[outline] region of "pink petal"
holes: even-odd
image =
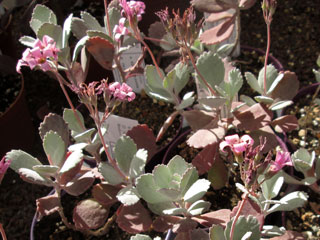
[[[228,136],[227,137],[226,135],[225,140],[228,144],[232,145],[236,143],[239,143],[240,140],[238,135],[236,134]]]
[[[254,140],[248,135],[244,135],[239,139],[243,142],[245,142],[250,146],[252,146],[254,144]]]
[[[245,151],[247,147],[247,143],[243,142],[235,144],[232,146],[234,153],[239,154]]]
[[[223,149],[226,148],[227,146],[231,147],[229,143],[226,141],[222,141],[219,145],[219,147],[222,152],[227,152]]]

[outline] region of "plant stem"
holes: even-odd
[[[61,219],[66,226],[67,227],[75,231],[77,231],[77,230],[74,224],[70,223],[64,213],[63,208],[61,201],[61,190],[59,186],[55,186],[55,190],[57,194],[59,207],[58,210],[59,216],[60,214]]]
[[[109,230],[112,224],[115,220],[117,216],[115,211],[112,217],[108,219],[104,226],[99,229],[94,231],[88,230],[87,230],[90,235],[97,236],[97,237],[100,236],[105,235]]]
[[[5,231],[2,224],[0,222],[0,232],[3,240],[7,240],[7,238],[5,232]]]
[[[245,193],[243,197],[238,210],[236,214],[232,223],[230,234],[230,240],[233,240],[234,233],[235,229],[236,223],[240,215],[245,203],[248,198],[248,193]]]
[[[111,36],[112,32],[110,26],[110,22],[108,10],[107,4],[107,0],[104,0],[104,4],[105,12],[106,17],[107,29],[109,33],[110,38],[112,35]]]
[[[149,37],[144,36],[146,37],[143,37],[147,40],[148,40],[160,43],[168,45],[172,45],[167,41],[163,40]]]
[[[62,76],[58,73],[56,73],[56,76],[59,82],[61,88],[74,114],[78,123],[81,127],[84,131],[85,129],[85,127],[81,121],[71,100],[64,86],[62,79],[61,80]]]
[[[267,81],[266,77],[267,67],[268,58],[270,50],[271,35],[270,30],[270,23],[267,23],[267,46],[265,58],[264,67],[264,95],[266,95],[267,89],[266,90],[267,86]]]
[[[100,120],[95,119],[95,123],[97,127],[98,133],[102,144],[105,152],[107,156],[108,160],[113,167],[124,180],[128,180],[127,179],[126,175],[122,172],[115,161],[111,156],[108,150],[108,146],[106,144],[104,140],[104,138],[101,131],[101,124]]]
[[[189,56],[192,64],[195,70],[203,82],[209,90],[213,96],[214,95],[216,94],[216,93],[213,89],[205,79],[199,70],[196,65],[195,60],[190,50],[186,44],[185,47],[186,45],[185,49],[186,49]]]

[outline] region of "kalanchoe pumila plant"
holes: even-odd
[[[170,13],[166,10],[159,12],[160,21],[151,27],[150,31],[164,30],[157,36],[145,36],[140,32],[138,24],[147,8],[143,2],[120,0],[109,3],[105,2],[104,27],[89,13],[81,12],[80,17],[70,15],[62,26],[58,25],[55,14],[44,5],[35,5],[30,25],[37,38],[25,36],[19,40],[28,47],[17,64],[19,74],[26,67],[52,73],[58,81],[72,109],[65,109],[62,117],[52,113],[46,116],[39,129],[46,158],[39,160],[20,150],[11,150],[0,163],[0,181],[9,166],[28,182],[54,188],[54,194],[37,199],[38,220],[57,211],[66,226],[87,235],[101,236],[107,233],[114,222],[123,230],[134,235],[131,240],[152,239],[142,233],[152,229],[161,233],[171,229],[178,239],[219,239],[223,240],[248,239],[260,239],[283,235],[285,230],[264,224],[265,218],[275,211],[289,211],[302,206],[307,200],[307,194],[299,190],[278,197],[284,182],[305,185],[319,193],[320,162],[303,148],[291,155],[284,149],[274,149],[278,144],[275,132],[282,133],[292,130],[298,125],[294,116],[283,116],[273,119],[273,112],[289,105],[298,87],[297,77],[291,71],[279,72],[271,65],[267,65],[269,50],[267,50],[265,65],[257,78],[252,73],[245,73],[245,78],[252,89],[261,95],[254,97],[242,96],[237,100],[238,93],[244,82],[240,70],[234,68],[226,56],[231,46],[214,47],[209,45],[223,40],[239,21],[239,10],[249,8],[255,1],[221,0],[195,0],[191,3],[197,8],[219,15],[225,21],[217,28],[226,30],[221,38],[207,36],[218,29],[202,33],[203,21],[197,22],[192,6],[181,14],[177,10]],[[143,124],[133,128],[117,140],[112,155],[103,135],[111,129],[104,128],[104,123],[121,103],[134,101],[136,96],[126,81],[131,75],[144,73],[146,80],[145,92],[152,98],[174,105],[175,109],[164,124],[156,139],[150,129]],[[150,174],[145,172],[146,165],[157,148],[156,143],[178,115],[183,115],[193,131],[187,142],[189,146],[200,149],[200,153],[189,164],[180,156],[175,156],[166,164],[157,165]],[[212,209],[207,194],[208,189],[218,190],[228,185],[229,179],[236,176],[242,183],[235,184],[243,193],[238,205],[231,209]],[[120,63],[121,53],[139,42],[151,57],[153,65],[142,67],[143,54],[131,68],[123,69]],[[119,70],[122,82],[114,82],[110,79],[94,79],[90,83],[86,83],[90,54],[106,70]],[[146,40],[154,41],[164,49],[167,55],[178,56],[165,71],[161,69]],[[88,191],[89,197],[75,203],[71,220],[67,218],[61,200],[62,191],[76,197]],[[262,4],[270,38],[270,25],[275,8],[275,1],[266,1]],[[65,88],[70,88],[90,113],[85,117],[73,105]],[[291,167],[303,173],[305,179],[298,179],[284,172]],[[189,84],[198,86],[205,94],[184,91]],[[78,40],[72,51],[67,41],[72,33]],[[94,123],[93,127],[87,128],[84,120],[90,116]],[[110,207],[117,207],[116,211],[111,215]],[[227,134],[230,129],[237,134]],[[293,91],[287,91],[289,84]]]

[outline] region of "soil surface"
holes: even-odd
[[[283,0],[278,2],[278,6],[271,27],[271,51],[272,55],[279,59],[283,65],[285,69],[296,72],[302,87],[315,82],[314,76],[312,72],[312,68],[317,68],[316,64],[316,60],[320,52],[320,31],[319,27],[320,5],[318,1],[310,0]],[[35,199],[43,196],[49,193],[51,189],[45,187],[29,184],[22,181],[12,170],[8,170],[0,188],[0,223],[2,223],[7,234],[7,238],[11,240],[22,240],[29,239],[29,230],[35,210]],[[37,129],[44,116],[51,111],[61,114],[64,107],[69,107],[62,93],[56,80],[50,78],[45,74],[39,71],[31,71],[24,69],[26,94],[35,129]],[[258,1],[253,8],[242,12],[241,19],[241,43],[250,46],[265,49],[266,45],[266,28],[260,7],[260,1]],[[306,207],[293,212],[287,215],[293,215],[287,226],[299,231],[311,231],[315,223],[319,222],[319,211],[316,215],[316,206],[310,203],[320,203],[319,196],[309,191],[311,199],[309,203]],[[40,160],[45,161],[40,139],[37,134],[33,148],[28,152]],[[18,43],[17,38],[29,31],[25,29],[17,28],[18,29],[15,33],[18,52],[20,57],[24,48]],[[63,238],[42,236],[37,239],[90,239],[82,236],[79,238],[74,238],[69,235]],[[14,12],[15,16],[21,16],[25,9],[21,8]],[[70,93],[74,102],[77,103],[77,97]],[[260,59],[260,64],[259,70],[263,65],[263,59]],[[315,229],[314,234],[319,230]]]

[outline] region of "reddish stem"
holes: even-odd
[[[0,224],[0,232],[3,240],[7,240],[7,238],[5,232],[5,231],[2,224]]]
[[[266,90],[267,86],[267,81],[266,77],[267,67],[268,58],[270,50],[271,35],[270,30],[270,23],[267,23],[267,46],[265,58],[264,67],[264,95],[266,95],[267,89]]]
[[[107,29],[109,33],[110,38],[112,35],[111,36],[112,32],[110,26],[110,21],[109,17],[107,4],[107,0],[104,0],[104,5],[106,17]]]
[[[233,240],[234,233],[235,229],[236,223],[240,215],[245,203],[248,198],[248,193],[245,193],[243,197],[238,210],[236,214],[232,223],[230,234],[230,240]]]

